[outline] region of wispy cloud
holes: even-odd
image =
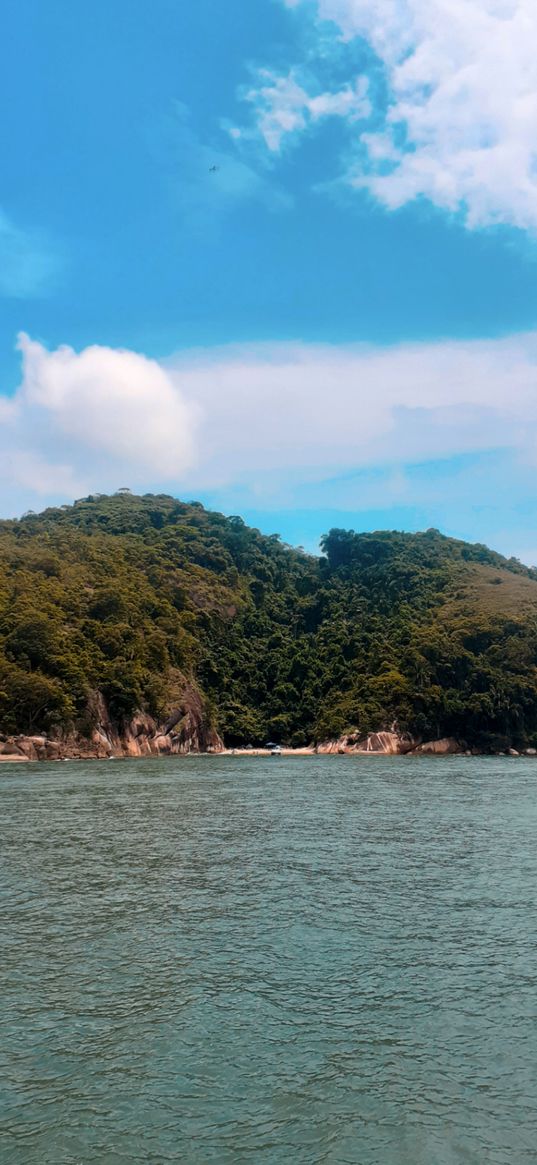
[[[0,210],[0,295],[7,297],[21,299],[36,297],[48,294],[56,285],[64,266],[63,259],[58,250],[54,250],[38,232],[22,229],[14,224],[5,213]]]
[[[387,97],[374,103],[370,125],[359,124],[367,110],[341,104],[337,113],[345,120],[349,131],[344,179],[353,187],[368,190],[390,210],[421,197],[450,212],[460,213],[470,228],[504,223],[534,232],[537,228],[537,8],[533,0],[390,0],[282,0],[290,8],[302,10],[311,23],[306,60],[281,73],[266,69],[245,96],[256,112],[258,131],[270,151],[279,151],[290,133],[295,141],[317,121],[310,108],[312,88],[300,95],[291,84],[304,66],[314,68],[315,38],[324,61],[331,34],[333,45],[366,43],[375,56],[374,72],[383,71]],[[364,79],[351,77],[340,94],[359,92]],[[323,94],[335,101],[338,93]]]
[[[251,203],[261,204],[269,211],[287,210],[292,204],[292,198],[267,174],[266,170],[239,156],[231,143],[227,125],[215,130],[214,141],[204,141],[197,133],[188,107],[181,103],[176,103],[172,115],[163,121],[152,131],[153,147],[167,176],[171,199],[175,208],[189,226],[203,231],[208,227],[216,225],[230,213]]]

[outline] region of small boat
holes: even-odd
[[[278,744],[272,742],[268,742],[266,747],[269,751],[271,756],[281,756],[281,746]]]

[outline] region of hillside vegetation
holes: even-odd
[[[243,521],[165,496],[91,496],[72,505],[0,523],[0,732],[74,731],[91,734],[97,692],[103,696],[111,716],[119,726],[140,709],[163,721],[185,683],[200,691],[206,719],[231,746],[273,739],[295,745],[334,737],[353,727],[363,734],[393,725],[426,739],[452,734],[484,749],[537,743],[537,573],[480,546],[450,540],[434,530],[414,535],[391,532],[363,534],[333,529],[322,541],[323,555],[317,559],[247,527]]]

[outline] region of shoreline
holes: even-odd
[[[274,755],[273,750],[264,748],[246,748],[239,747],[235,748],[226,748],[214,755],[237,756],[253,756],[268,757]],[[301,755],[306,756],[318,755],[318,750],[313,746],[308,746],[300,748],[294,748],[281,746],[279,755],[284,756],[297,756]]]
[[[299,747],[282,746],[266,747],[243,746],[231,748],[225,747],[221,738],[214,732],[212,740],[200,740],[198,735],[186,740],[163,733],[157,728],[151,736],[133,733],[134,723],[122,732],[110,730],[106,738],[102,732],[96,731],[92,740],[74,735],[63,739],[52,739],[45,736],[0,736],[0,763],[19,763],[76,760],[91,760],[132,759],[168,756],[191,756],[266,757],[358,756],[362,757],[383,756],[486,756],[537,757],[537,749],[532,747],[516,749],[508,745],[508,741],[498,741],[503,747],[486,750],[468,746],[466,741],[453,737],[446,737],[425,741],[393,728],[362,736],[356,730],[336,738]]]
[[[475,750],[462,750],[458,752],[425,752],[419,748],[403,752],[379,751],[360,749],[349,750],[319,749],[308,747],[294,749],[282,747],[281,752],[275,755],[271,750],[242,748],[183,752],[179,753],[158,753],[130,755],[124,752],[104,756],[92,753],[44,758],[11,754],[0,754],[0,765],[36,764],[61,763],[87,761],[118,761],[174,759],[185,759],[194,757],[259,758],[281,757],[286,758],[298,757],[339,758],[345,757],[366,758],[423,759],[454,757],[461,759],[491,758],[520,759],[526,760],[537,759],[536,750],[531,749],[519,751],[513,750],[493,753]]]

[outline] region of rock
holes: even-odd
[[[141,748],[138,738],[127,737],[124,742],[124,750],[126,755],[130,757],[139,757],[141,754]]]
[[[26,737],[24,739],[30,747],[27,754],[31,759],[46,760],[46,738],[41,735],[34,735],[36,736]],[[35,755],[32,754],[32,748]]]
[[[4,743],[0,746],[0,750],[3,755],[14,756],[21,756],[25,755],[13,738],[7,738]]]
[[[2,743],[0,743],[0,754],[12,756],[22,756],[31,761],[42,760],[46,759],[46,738],[40,735],[30,736],[20,735],[16,737],[8,738]]]
[[[18,739],[18,744],[21,751],[30,760],[38,760],[37,752],[31,740],[27,738]]]
[[[528,748],[524,750],[524,755],[529,756],[537,756],[537,749],[533,748]]]
[[[416,741],[407,734],[402,734],[392,730],[369,734],[366,738],[360,741],[354,746],[353,751],[364,753],[378,753],[388,755],[399,755],[407,753],[414,750],[416,746]]]
[[[404,754],[413,751],[416,746],[416,741],[410,735],[393,730],[389,731],[380,731],[361,738],[355,729],[337,739],[318,743],[315,751],[320,754],[345,754],[350,753],[396,755]]]
[[[46,760],[94,758],[103,759],[115,756],[135,757],[164,754],[182,754],[190,752],[221,752],[224,748],[223,741],[209,725],[203,698],[195,686],[179,675],[177,693],[177,705],[167,721],[159,726],[149,714],[141,710],[135,712],[130,722],[122,726],[112,721],[102,694],[97,690],[90,694],[82,723],[87,725],[86,732],[78,730],[73,726],[67,731],[53,730],[54,741],[42,735],[28,735],[8,736],[0,733],[0,757],[31,760]]]
[[[98,759],[103,759],[110,756],[112,753],[112,745],[106,733],[101,729],[96,729],[92,734],[92,740],[95,750],[95,754]]]
[[[160,753],[169,754],[172,749],[172,741],[169,735],[162,734],[155,737],[155,744],[157,752]]]
[[[520,756],[520,752],[513,748],[511,748],[507,751],[509,756],[518,757]]]
[[[141,712],[135,714],[128,726],[127,731],[132,737],[137,738],[143,736],[148,737],[154,735],[157,729],[155,722],[150,716]]]
[[[358,744],[357,751],[380,753],[390,755],[397,755],[400,751],[400,739],[397,733],[387,731],[369,734],[364,742]]]
[[[432,755],[450,755],[459,754],[465,750],[455,738],[442,738],[442,739],[426,742],[414,749],[417,754]]]
[[[325,741],[317,744],[317,753],[323,755],[337,752],[340,746],[338,741]]]

